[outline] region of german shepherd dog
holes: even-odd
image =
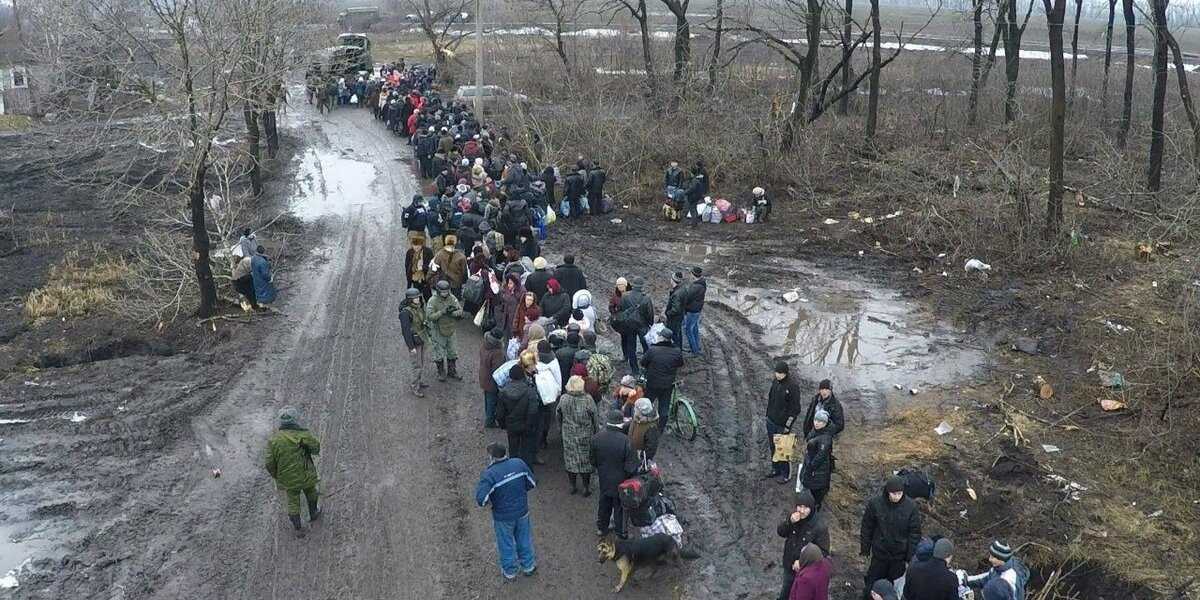
[[[679,558],[690,559],[700,558],[698,554],[681,548],[669,534],[656,534],[648,537],[626,541],[605,539],[599,542],[597,548],[600,562],[614,561],[620,573],[620,581],[613,591],[620,592],[623,588],[637,567],[646,564],[657,563],[664,558],[670,558],[674,564],[679,565]]]

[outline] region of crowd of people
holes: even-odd
[[[401,216],[410,243],[405,255],[406,291],[397,312],[411,364],[410,392],[424,397],[427,350],[439,382],[461,382],[456,338],[460,320],[471,319],[480,330],[477,380],[485,429],[503,429],[506,439],[486,445],[489,462],[474,493],[478,506],[491,506],[501,574],[505,581],[537,572],[528,494],[535,489],[553,427],[558,424],[564,470],[572,495],[596,496],[596,535],[627,539],[632,525],[641,535],[666,532],[682,543],[682,529],[672,503],[654,486],[661,471],[655,460],[667,430],[679,374],[687,359],[704,360],[699,330],[708,286],[699,265],[673,272],[658,310],[641,277],[619,277],[608,296],[607,315],[599,314],[585,273],[572,254],[553,267],[540,248],[552,220],[603,213],[605,174],[598,162],[581,157],[565,178],[551,165],[535,175],[508,142],[507,132],[489,130],[464,104],[446,101],[430,90],[428,71],[388,64],[354,89],[385,127],[408,140],[430,193],[414,195]],[[771,465],[765,477],[785,485],[796,481],[794,502],[776,532],[784,540],[780,600],[828,600],[832,569],[827,500],[836,466],[834,446],[847,433],[845,413],[830,380],[821,381],[806,405],[800,382],[787,362],[779,361],[766,394],[765,428]],[[990,569],[976,576],[951,568],[955,548],[949,538],[923,535],[921,512],[914,498],[931,495],[933,484],[901,473],[888,476],[879,492],[867,500],[861,520],[859,553],[868,559],[862,594],[863,600],[946,600],[968,598],[977,589],[983,600],[1024,600],[1029,573],[1008,545],[997,539],[989,550]],[[268,470],[288,492],[288,515],[301,533],[299,495],[308,497],[311,519],[317,518],[315,469],[308,468],[319,447],[314,438],[298,434],[294,410],[284,409],[279,430],[272,438]],[[697,218],[711,201],[704,164],[698,161],[687,174],[674,162],[665,171],[665,209]],[[760,187],[752,191],[751,223],[769,220],[772,205]],[[619,336],[622,360],[617,362],[596,346],[607,325]],[[564,192],[556,209],[556,190]]]

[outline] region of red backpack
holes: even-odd
[[[618,487],[618,494],[622,507],[626,510],[636,510],[650,499],[658,495],[662,488],[661,480],[656,472],[652,472],[636,476],[623,481]]]

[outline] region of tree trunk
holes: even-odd
[[[682,6],[683,10],[675,14],[676,22],[676,33],[674,43],[674,60],[673,81],[677,86],[683,82],[688,72],[691,54],[690,37],[690,24],[686,15],[686,6]],[[679,89],[680,96],[685,90]]]
[[[799,131],[807,122],[808,106],[815,73],[819,67],[819,52],[822,27],[822,0],[807,0],[806,31],[807,51],[800,65],[800,80],[792,110],[784,128],[782,144],[785,149],[794,149]]]
[[[708,78],[707,93],[710,95],[716,92],[717,83],[718,67],[722,49],[723,33],[723,6],[724,0],[717,0],[716,9],[716,26],[714,34],[714,38],[712,56],[707,69]]]
[[[1126,34],[1126,54],[1125,79],[1122,114],[1118,137],[1118,148],[1125,148],[1131,124],[1131,109],[1133,94],[1133,86],[1135,63],[1135,43],[1136,19],[1133,0],[1123,0],[1123,9]]]
[[[243,106],[243,116],[247,132],[246,142],[247,146],[247,153],[250,158],[250,168],[249,173],[253,198],[259,198],[262,194],[263,188],[262,177],[260,141],[261,137],[259,124],[260,116],[258,112],[253,109],[251,103],[245,102]]]
[[[202,158],[192,175],[188,191],[189,201],[191,211],[194,269],[200,294],[200,301],[197,316],[202,319],[212,316],[215,310],[217,295],[210,262],[210,240],[206,226],[205,203],[205,183],[207,171],[207,160]]]
[[[972,75],[968,111],[968,125],[972,127],[977,123],[978,103],[978,97],[983,67],[983,12],[984,0],[974,0],[972,13],[973,31]]]
[[[1068,98],[1068,102],[1073,103],[1076,96],[1076,81],[1078,58],[1078,45],[1080,16],[1083,0],[1075,0],[1074,27],[1071,42],[1072,59],[1071,63],[1070,80],[1070,84]]]
[[[881,65],[881,30],[879,0],[870,0],[870,19],[872,30],[872,42],[871,65],[872,71],[869,76],[869,87],[868,108],[865,134],[868,140],[872,139],[876,133],[879,102],[879,88]]]
[[[277,112],[273,108],[262,112],[262,121],[267,143],[267,154],[269,158],[273,159],[277,156],[279,147],[279,137],[277,125]]]
[[[1187,79],[1187,73],[1180,48],[1175,38],[1168,31],[1166,35],[1168,44],[1173,56],[1173,60],[1180,89],[1180,98],[1193,133],[1192,150],[1192,159],[1193,167],[1200,175],[1200,119],[1197,115]]]
[[[851,47],[852,42],[853,6],[853,0],[845,0],[843,21],[842,42],[842,58],[843,62],[841,84],[841,89],[844,90],[849,87],[853,78],[852,68],[853,62]],[[850,94],[843,95],[838,105],[837,114],[844,115],[848,113]]]
[[[1009,124],[1016,120],[1017,102],[1017,84],[1019,76],[1021,39],[1023,31],[1017,21],[1016,0],[1008,0],[1007,9],[1003,15],[1005,62],[1006,88],[1005,99],[1005,125]]]
[[[648,13],[645,0],[638,0],[638,9],[630,11],[639,24],[643,57],[647,80],[648,104],[655,113],[661,112],[662,103],[658,88],[657,76],[654,67],[653,52],[648,22]]]
[[[1047,239],[1053,239],[1059,232],[1063,219],[1062,199],[1064,192],[1064,138],[1066,111],[1066,91],[1063,31],[1067,0],[1043,0],[1047,18],[1052,78],[1052,103],[1050,117],[1050,157],[1049,195],[1047,202],[1045,224],[1045,232]]]
[[[1108,0],[1108,18],[1105,36],[1105,49],[1104,68],[1102,84],[1102,114],[1107,121],[1108,115],[1108,91],[1110,71],[1112,56],[1112,39],[1115,17],[1115,10],[1116,0]]]
[[[1154,21],[1155,42],[1153,64],[1154,82],[1151,121],[1151,139],[1147,180],[1148,191],[1155,194],[1161,190],[1162,163],[1165,144],[1164,121],[1165,100],[1167,83],[1167,18],[1166,11],[1168,0],[1152,0],[1152,14]]]
[[[570,71],[569,61],[565,49],[563,34],[564,25],[560,17],[555,33],[555,50],[565,70],[569,73]]]

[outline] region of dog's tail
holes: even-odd
[[[689,548],[681,548],[679,551],[679,556],[684,559],[691,560],[701,558],[701,554]]]

